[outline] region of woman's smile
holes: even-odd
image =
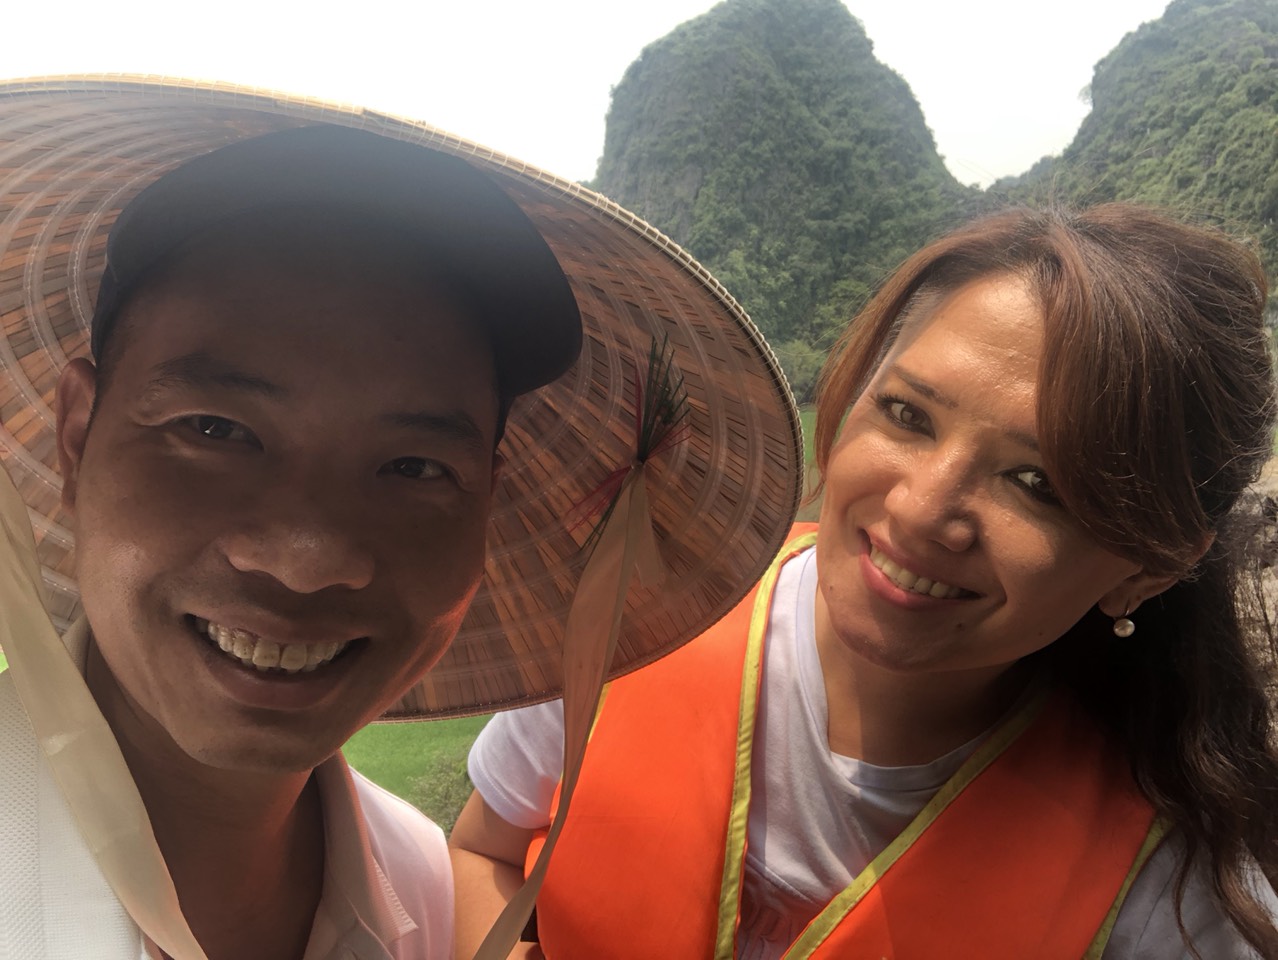
[[[1020,277],[997,275],[968,283],[907,317],[896,341],[849,412],[826,472],[818,551],[821,588],[818,597],[830,635],[818,638],[819,645],[837,644],[890,669],[923,671],[1006,667],[1062,636],[1085,612],[1139,569],[1095,543],[1056,499],[1038,447],[1036,415],[1043,312]]]
[[[868,557],[870,563],[897,587],[905,592],[938,600],[954,600],[962,598],[970,599],[976,596],[974,592],[949,584],[938,578],[933,578],[917,573],[891,558],[886,553],[867,538],[869,544]]]

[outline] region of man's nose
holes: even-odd
[[[888,495],[886,505],[888,513],[901,528],[914,539],[935,542],[955,553],[969,549],[976,542],[978,525],[973,506],[974,470],[970,459],[957,452],[937,449],[916,456],[905,466]]]
[[[350,499],[317,489],[319,485],[313,482],[305,484],[279,484],[276,493],[263,495],[231,533],[223,538],[223,552],[232,566],[241,572],[265,574],[295,593],[310,594],[332,587],[360,589],[372,582],[375,562],[365,538],[367,530],[354,514]]]

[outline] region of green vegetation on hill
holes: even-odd
[[[683,244],[732,291],[777,348],[800,398],[807,399],[819,360],[852,311],[896,263],[960,213],[975,197],[948,174],[906,82],[874,57],[871,41],[840,0],[728,0],[648,46],[615,88],[595,187],[632,209]]]
[[[646,47],[614,90],[595,187],[649,220],[698,257],[742,303],[772,343],[800,401],[809,401],[817,372],[834,337],[887,272],[926,241],[973,213],[1009,202],[1091,203],[1117,199],[1143,201],[1204,217],[1258,241],[1273,281],[1278,284],[1278,3],[1273,0],[1173,0],[1163,16],[1130,33],[1097,65],[1089,92],[1094,107],[1062,156],[1045,158],[1023,176],[1002,180],[984,193],[960,186],[946,171],[907,82],[874,58],[872,41],[840,0],[726,0]]]
[[[1019,200],[1053,199],[1074,202],[1134,200],[1175,208],[1212,219],[1259,242],[1272,280],[1278,279],[1278,4],[1271,0],[1173,0],[1162,17],[1130,33],[1096,66],[1090,90],[1092,109],[1071,145],[1057,158],[1047,158],[1022,177],[995,183],[990,193]]]

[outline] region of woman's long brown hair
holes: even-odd
[[[1202,864],[1214,895],[1244,937],[1266,957],[1278,957],[1278,933],[1247,878],[1252,860],[1278,888],[1278,754],[1273,687],[1278,640],[1263,600],[1260,563],[1249,558],[1248,488],[1273,450],[1276,408],[1272,360],[1263,321],[1267,280],[1252,251],[1222,233],[1134,205],[1109,204],[1081,212],[1010,210],[976,221],[915,253],[889,278],[849,327],[827,361],[818,389],[815,459],[823,476],[844,415],[914,308],[979,277],[1011,272],[1024,280],[1044,308],[1044,346],[1039,368],[1038,432],[1046,470],[1064,506],[1099,543],[1156,574],[1181,577],[1174,587],[1138,608],[1136,636],[1118,642],[1095,609],[1041,655],[1044,663],[1088,705],[1127,751],[1138,784],[1159,813],[1170,820],[1186,851],[1177,878],[1177,911],[1192,866]]]

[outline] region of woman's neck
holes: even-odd
[[[881,766],[904,766],[928,763],[970,741],[994,725],[1016,701],[1030,680],[1028,667],[1018,664],[958,671],[914,673],[888,670],[863,658],[839,640],[834,633],[822,604],[816,603],[817,648],[823,674],[828,710],[827,734],[831,751]]]

